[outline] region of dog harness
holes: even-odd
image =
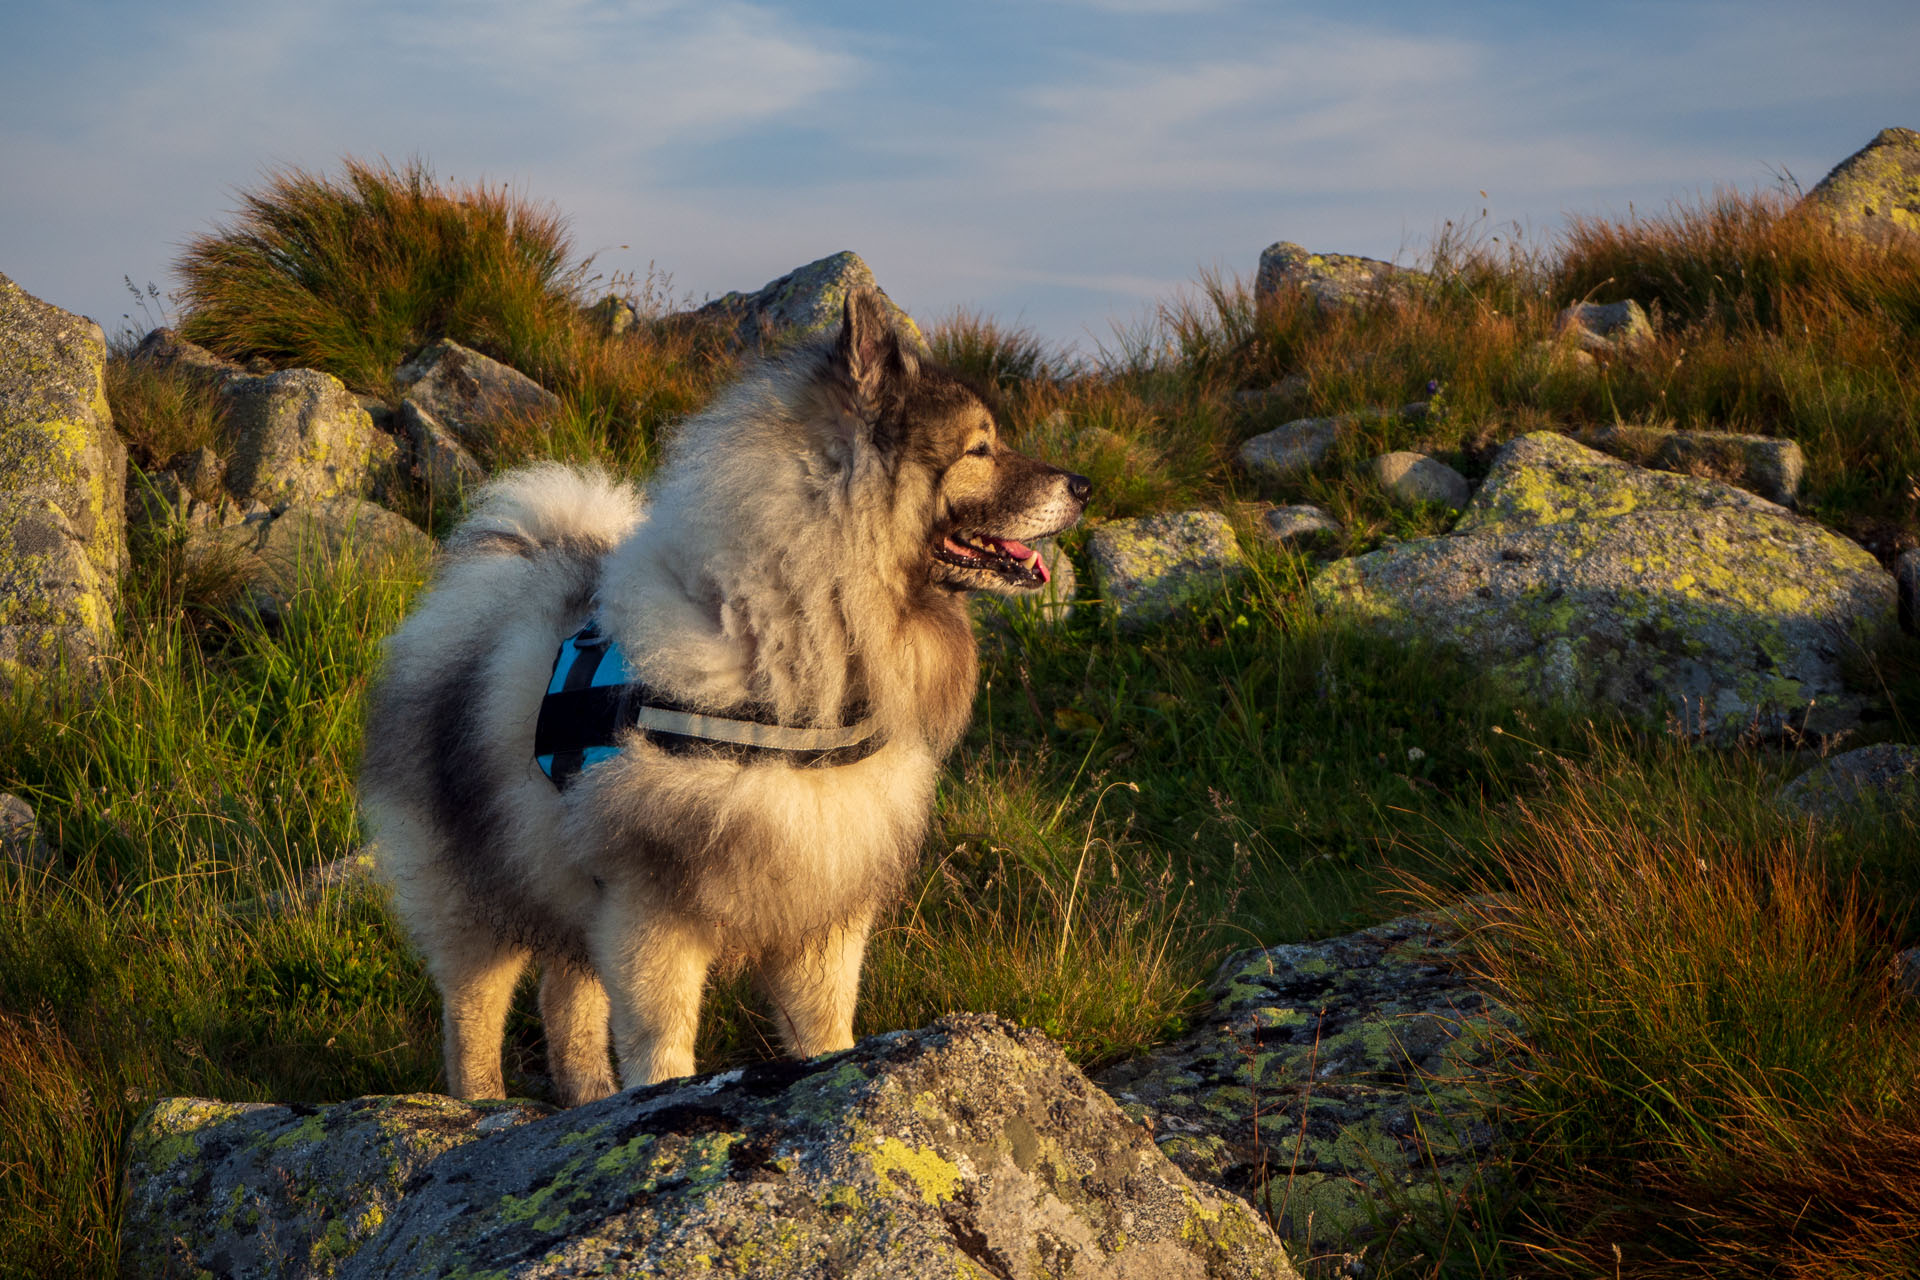
[[[597,617],[561,643],[537,722],[534,746],[536,764],[562,792],[585,769],[619,753],[616,739],[629,729],[639,732],[652,744],[669,753],[712,755],[740,760],[777,759],[797,767],[826,767],[853,763],[874,754],[886,741],[861,704],[848,710],[839,728],[819,728],[782,723],[765,704],[748,703],[721,717],[690,708],[633,679],[617,645],[600,630]]]

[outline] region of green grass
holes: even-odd
[[[1586,221],[1550,250],[1448,232],[1435,250],[1435,288],[1408,305],[1327,316],[1292,294],[1255,301],[1240,283],[1211,277],[1095,360],[1072,363],[1028,332],[962,313],[929,332],[932,348],[993,394],[1018,445],[1094,478],[1093,520],[1210,504],[1234,515],[1253,570],[1170,626],[1124,636],[1088,601],[1058,629],[1021,622],[987,635],[974,725],[944,777],[920,876],[871,944],[858,1028],[916,1026],[952,1009],[996,1010],[1043,1028],[1090,1068],[1127,1056],[1193,1025],[1212,969],[1234,947],[1333,935],[1434,899],[1493,889],[1471,959],[1527,1018],[1535,1051],[1506,1082],[1520,1127],[1482,1193],[1400,1237],[1375,1274],[1428,1277],[1575,1274],[1621,1274],[1903,1275],[1914,1259],[1913,1017],[1881,980],[1888,951],[1915,939],[1911,826],[1812,830],[1786,819],[1768,797],[1806,762],[1761,744],[1709,751],[1642,729],[1514,704],[1453,656],[1352,632],[1311,607],[1312,558],[1259,545],[1249,503],[1314,500],[1347,526],[1316,551],[1345,553],[1446,528],[1446,512],[1394,509],[1364,476],[1375,452],[1417,447],[1478,475],[1500,442],[1523,431],[1633,420],[1790,435],[1808,451],[1808,511],[1890,555],[1920,535],[1920,255],[1865,256],[1767,199],[1726,199],[1625,225]],[[31,800],[59,855],[51,868],[0,867],[0,1274],[112,1275],[119,1153],[129,1125],[157,1095],[316,1101],[440,1086],[435,997],[374,893],[298,891],[301,876],[359,847],[352,791],[363,693],[382,637],[404,614],[424,567],[324,580],[275,628],[236,602],[234,574],[161,536],[138,544],[107,682],[87,699],[54,682],[0,705],[0,785]],[[285,173],[245,199],[239,220],[189,249],[186,333],[225,354],[321,367],[374,391],[418,345],[447,334],[515,364],[561,395],[558,414],[501,431],[491,462],[560,455],[645,474],[661,427],[701,403],[734,369],[718,337],[666,319],[654,289],[635,333],[608,339],[579,314],[588,280],[556,217],[502,190],[447,188],[424,170],[350,166],[340,181]],[[200,388],[120,361],[109,369],[112,405],[142,467],[220,437],[218,406]],[[1567,301],[1631,296],[1658,303],[1656,340],[1588,369],[1541,351]],[[1326,467],[1284,485],[1249,480],[1232,462],[1244,438],[1309,413],[1357,415]],[[777,1040],[742,975],[715,982],[698,1050],[707,1067],[773,1054]],[[1875,658],[1890,712],[1865,735],[1912,740],[1920,717],[1920,653],[1909,640]],[[508,1029],[512,1087],[541,1089],[540,1030],[525,992]]]

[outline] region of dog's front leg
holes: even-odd
[[[609,892],[594,933],[594,960],[611,999],[611,1026],[623,1089],[694,1073],[694,1048],[703,984],[718,948],[709,928],[694,921],[632,901],[629,893]]]
[[[768,957],[762,964],[762,978],[784,1043],[794,1056],[805,1059],[853,1046],[852,1027],[862,961],[872,918],[870,910],[814,938],[795,952]]]

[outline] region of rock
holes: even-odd
[[[1242,466],[1256,477],[1275,481],[1286,480],[1309,471],[1319,464],[1334,445],[1343,429],[1351,424],[1352,419],[1345,416],[1301,419],[1288,423],[1243,442],[1238,453]]]
[[[607,337],[617,337],[633,330],[638,324],[638,314],[632,303],[616,295],[609,294],[587,310],[587,318]]]
[[[1370,466],[1372,476],[1394,502],[1409,508],[1426,502],[1458,511],[1466,506],[1471,492],[1468,482],[1454,469],[1427,456],[1415,452],[1397,451],[1375,457]]]
[[[215,501],[223,494],[227,465],[210,447],[202,446],[193,450],[182,451],[168,460],[165,470],[177,478],[184,491],[203,501]]]
[[[846,250],[803,266],[774,280],[752,293],[730,292],[690,313],[695,321],[730,325],[737,346],[754,351],[833,331],[841,324],[847,293],[861,287],[879,289],[870,269],[856,253]],[[924,337],[914,320],[880,291],[903,336],[923,352],[927,349]]]
[[[344,494],[320,502],[296,505],[276,514],[261,511],[239,522],[198,532],[187,541],[189,555],[220,556],[236,561],[256,606],[270,619],[277,619],[304,594],[333,573],[350,557],[362,575],[390,572],[395,565],[423,564],[432,551],[432,538],[403,517],[375,504]]]
[[[1600,426],[1581,433],[1582,443],[1644,466],[1710,478],[1758,493],[1773,502],[1789,506],[1796,502],[1805,470],[1804,455],[1796,441],[1763,436],[1713,431],[1686,431],[1630,424]]]
[[[1072,560],[1054,539],[1041,539],[1029,545],[1040,553],[1051,574],[1048,584],[1036,592],[1024,592],[1016,596],[983,591],[974,594],[975,613],[989,625],[1001,625],[1014,618],[1056,627],[1071,618],[1078,589],[1078,577]]]
[[[396,392],[403,400],[411,399],[468,449],[491,443],[498,428],[505,423],[540,418],[556,412],[560,405],[560,398],[515,369],[446,338],[424,349],[395,371]]]
[[[375,491],[398,457],[394,441],[374,427],[371,418],[339,379],[315,369],[290,369],[264,375],[230,377],[222,386],[232,444],[224,484],[237,499],[275,505],[311,502],[341,495],[364,496]]]
[[[218,383],[247,372],[242,366],[185,339],[174,328],[162,327],[150,331],[135,348],[132,354],[135,359],[161,366],[187,371]]]
[[[1920,132],[1903,128],[1884,128],[1868,145],[1841,162],[1807,194],[1802,207],[1829,218],[1836,229],[1883,243],[1920,232]]]
[[[1087,543],[1087,555],[1101,599],[1126,629],[1151,625],[1177,615],[1190,601],[1238,577],[1245,569],[1245,561],[1228,519],[1219,512],[1199,510],[1108,521],[1095,529]]]
[[[1898,616],[1901,627],[1910,634],[1920,634],[1920,548],[1906,550],[1897,559],[1895,568],[1898,596]]]
[[[402,402],[399,418],[400,431],[407,444],[407,468],[433,495],[457,495],[486,481],[486,471],[453,433],[415,400],[407,399]]]
[[[1263,512],[1260,529],[1275,542],[1285,546],[1319,533],[1341,534],[1343,526],[1319,507],[1305,504],[1278,506]]]
[[[1883,743],[1856,749],[1823,760],[1782,788],[1777,797],[1779,804],[1793,812],[1826,820],[1863,818],[1883,821],[1904,812],[1920,816],[1920,747],[1899,743]]]
[[[1920,948],[1909,948],[1896,954],[1893,959],[1894,978],[1898,989],[1909,999],[1920,999]]]
[[[19,865],[36,868],[46,867],[53,861],[54,852],[39,831],[34,811],[26,801],[11,793],[0,793],[0,859]]]
[[[1426,273],[1374,259],[1344,254],[1315,254],[1292,242],[1276,242],[1261,253],[1254,292],[1257,299],[1287,287],[1303,288],[1323,311],[1364,307],[1383,301],[1401,301],[1421,291],[1431,282]]]
[[[1861,547],[1754,495],[1714,481],[1640,469],[1546,432],[1510,441],[1450,537],[1405,542],[1325,567],[1313,586],[1318,601],[1392,635],[1429,638],[1460,649],[1517,694],[1570,704],[1596,698],[1641,719],[1675,718],[1687,731],[1725,738],[1750,728],[1831,733],[1855,723],[1863,704],[1841,677],[1844,656],[1885,634],[1893,619],[1893,581]]]
[[[1162,1152],[1190,1176],[1245,1196],[1279,1222],[1281,1233],[1303,1243],[1311,1236],[1315,1254],[1352,1248],[1395,1228],[1398,1209],[1438,1205],[1463,1188],[1496,1144],[1487,1073],[1513,1035],[1513,1020],[1450,966],[1456,947],[1447,929],[1424,917],[1406,917],[1343,937],[1240,953],[1224,962],[1210,990],[1215,1003],[1201,1030],[1097,1077],[1127,1113],[1149,1125]]]
[[[1557,333],[1587,351],[1605,354],[1637,350],[1653,340],[1654,334],[1649,318],[1638,302],[1628,300],[1614,303],[1578,303],[1565,308],[1558,317]]]
[[[555,1115],[524,1103],[465,1104],[421,1095],[313,1107],[164,1100],[137,1125],[130,1142],[121,1273],[154,1276],[173,1268],[218,1279],[267,1273],[271,1248],[309,1274],[356,1277],[484,1274],[503,1277],[714,1274],[741,1277],[1071,1276],[1120,1280],[1197,1277],[1298,1280],[1277,1239],[1245,1203],[1193,1183],[1043,1036],[984,1015],[957,1015],[924,1030],[873,1037],[850,1051],[802,1063],[778,1062],[632,1090]]]
[[[1573,342],[1542,340],[1534,344],[1530,349],[1539,367],[1550,372],[1591,372],[1599,370],[1599,363],[1594,355]]]
[[[100,655],[112,644],[119,575],[126,561],[125,496],[127,449],[113,429],[103,381],[107,345],[98,324],[40,301],[0,274],[0,692],[23,673],[67,664],[96,672]]]

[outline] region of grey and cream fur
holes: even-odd
[[[872,920],[902,888],[925,832],[938,768],[970,718],[977,663],[964,592],[1037,587],[1046,570],[1022,543],[1071,526],[1086,503],[1087,482],[1008,449],[979,397],[902,344],[878,297],[864,290],[849,297],[838,334],[759,366],[676,432],[645,498],[600,473],[548,463],[489,484],[446,548],[430,593],[393,639],[369,711],[361,796],[381,871],[443,997],[448,1087],[463,1098],[502,1096],[501,1040],[512,989],[529,961],[542,966],[539,998],[555,1090],[570,1105],[612,1092],[608,1032],[625,1086],[691,1073],[702,985],[716,960],[741,958],[755,965],[788,1049],[801,1057],[850,1046],[860,965]],[[559,642],[596,615],[638,679],[680,701],[720,715],[757,703],[788,723],[837,726],[849,707],[868,707],[885,745],[864,760],[829,767],[666,751],[629,732],[620,751],[559,791],[534,763],[533,731]]]

